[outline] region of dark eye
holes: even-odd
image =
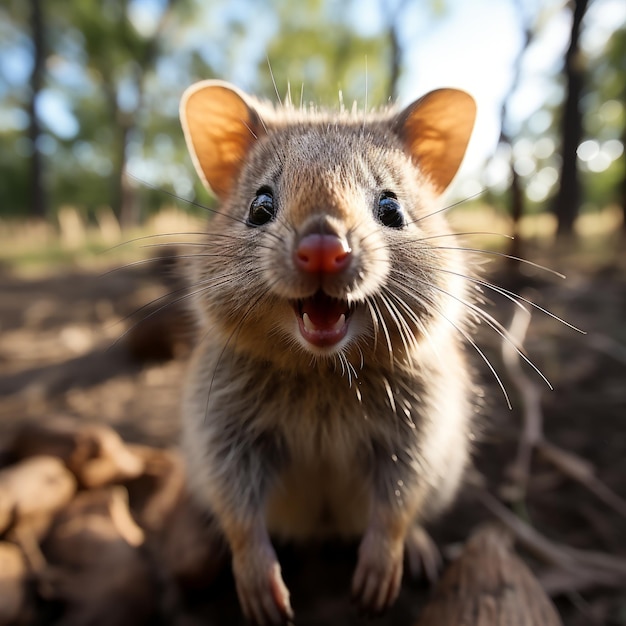
[[[265,186],[258,190],[256,195],[250,206],[249,213],[247,220],[247,224],[254,227],[263,225],[274,219],[276,215],[276,211],[274,203],[274,199],[271,190]]]
[[[383,192],[380,196],[378,201],[377,218],[382,224],[388,227],[398,229],[406,226],[405,216],[395,194],[392,192]]]

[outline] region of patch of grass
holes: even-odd
[[[52,273],[68,267],[93,268],[107,268],[158,255],[159,248],[155,248],[152,244],[163,244],[198,239],[185,233],[202,232],[202,221],[175,208],[164,209],[138,228],[122,231],[112,213],[102,213],[95,224],[86,224],[80,212],[73,208],[65,207],[59,213],[57,223],[27,220],[0,220],[0,265],[15,273],[29,275],[38,275]]]

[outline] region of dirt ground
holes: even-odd
[[[179,432],[179,398],[188,352],[187,336],[171,333],[182,310],[174,306],[158,311],[161,296],[176,288],[163,264],[156,262],[105,273],[71,269],[34,279],[17,278],[8,268],[0,273],[0,448],[8,446],[17,428],[27,420],[44,421],[60,416],[83,422],[110,424],[125,440],[165,448],[176,444]],[[536,311],[526,342],[527,353],[554,385],[554,391],[541,387],[546,436],[552,443],[591,462],[598,480],[622,498],[626,497],[626,263],[624,257],[591,268],[571,254],[566,258],[548,259],[547,263],[569,274],[565,281],[537,271],[511,274],[504,265],[493,269],[494,280],[521,293],[587,332],[585,336]],[[546,537],[574,547],[626,558],[626,520],[617,511],[541,458],[535,458],[521,516]],[[362,624],[347,598],[355,546],[316,546],[300,549],[284,548],[283,558],[299,624]],[[483,441],[477,446],[476,465],[492,493],[501,496],[507,467],[515,454],[523,405],[501,362],[499,337],[484,330],[479,341],[502,374],[514,405],[511,412],[486,368],[481,369],[487,396],[486,423]],[[566,625],[626,624],[626,590],[608,584],[580,590],[566,590],[554,598]],[[239,623],[232,582],[226,571],[211,587],[183,594],[176,624]],[[451,513],[431,530],[445,552],[467,539],[474,526],[491,515],[467,490]],[[391,615],[365,623],[410,624],[416,614],[407,598],[427,598],[427,585],[406,582],[400,602],[401,607]],[[494,304],[495,317],[507,323],[513,308],[504,298]],[[523,556],[540,577],[546,565],[521,550]],[[542,380],[529,374],[539,387]]]

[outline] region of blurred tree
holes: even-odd
[[[512,233],[513,238],[509,247],[509,254],[514,257],[522,257],[522,240],[520,230],[520,222],[524,212],[524,194],[520,175],[516,169],[513,147],[513,135],[510,129],[509,108],[511,99],[519,86],[521,75],[523,58],[533,39],[536,25],[534,24],[536,17],[525,10],[523,0],[514,0],[514,6],[518,21],[522,28],[522,41],[513,66],[513,74],[509,89],[502,102],[500,113],[501,130],[498,140],[498,146],[505,146],[505,152],[509,154],[510,183],[509,187],[510,199],[510,213],[513,225]],[[513,260],[510,266],[516,272],[519,268],[519,263]]]
[[[588,4],[588,0],[572,0],[572,20],[569,46],[566,52],[563,70],[566,83],[566,92],[561,121],[561,159],[560,184],[552,208],[558,222],[558,234],[562,236],[572,234],[575,219],[581,206],[581,191],[577,160],[577,149],[581,142],[583,133],[581,102],[584,84],[584,70],[583,55],[580,49],[580,40],[581,26]]]
[[[213,76],[207,60],[197,53],[197,42],[185,40],[188,30],[195,27],[204,4],[195,0],[109,0],[95,5],[87,0],[42,2],[45,13],[36,23],[47,34],[45,55],[35,55],[34,36],[31,32],[31,4],[42,0],[11,0],[9,7],[0,6],[0,42],[10,63],[0,63],[0,121],[4,122],[0,160],[0,213],[24,215],[39,203],[30,201],[31,192],[45,190],[40,200],[49,204],[52,216],[63,203],[79,207],[90,217],[103,206],[113,206],[122,222],[134,221],[139,213],[156,208],[172,199],[128,178],[129,158],[132,172],[149,184],[173,189],[177,195],[190,196],[192,173],[184,171],[184,143],[177,115],[179,95],[195,76]],[[46,165],[45,187],[26,180],[34,145],[38,146],[35,156],[38,173]],[[38,107],[43,116],[33,116],[37,100],[45,100],[45,105]],[[20,75],[20,67],[26,67],[26,74]]]
[[[588,113],[585,118],[585,135],[595,140],[601,149],[596,158],[608,157],[613,161],[604,168],[605,163],[599,163],[602,167],[601,171],[589,171],[591,163],[583,163],[584,169],[582,180],[587,192],[587,196],[594,204],[602,206],[611,203],[616,203],[621,207],[623,231],[626,235],[626,160],[623,155],[626,145],[626,26],[623,26],[612,34],[601,54],[592,61],[589,70],[589,80],[590,92],[586,98],[586,102]]]
[[[618,191],[624,170],[623,155],[624,145],[621,136],[626,118],[624,87],[626,83],[626,47],[623,41],[626,31],[624,27],[607,36],[610,26],[606,24],[602,14],[589,12],[579,35],[582,43],[578,58],[580,66],[584,65],[584,79],[578,106],[582,120],[582,131],[578,141],[571,141],[571,134],[567,133],[569,146],[566,151],[576,169],[579,193],[573,219],[581,212],[597,210],[617,201]],[[566,87],[565,71],[558,70],[557,81],[554,75],[556,68],[537,66],[540,72],[530,73],[528,67],[521,72],[520,95],[526,88],[535,89],[541,80],[544,84],[544,101],[538,109],[521,122],[519,129],[507,128],[513,139],[513,152],[503,151],[506,158],[513,156],[513,162],[520,166],[516,172],[525,191],[523,198],[527,211],[543,210],[547,204],[553,211],[559,186],[562,158]],[[556,17],[560,22],[562,9],[541,5],[535,19],[528,58],[537,57],[536,52],[541,43],[553,30]],[[493,201],[500,203],[503,198],[495,196]],[[564,8],[571,15],[571,7]],[[513,92],[512,101],[518,97]]]
[[[86,0],[49,0],[10,1],[12,10],[6,32],[16,41],[12,53],[26,51],[32,60],[29,90],[27,77],[18,88],[4,90],[0,81],[0,108],[12,106],[31,123],[29,144],[38,146],[35,153],[22,142],[22,128],[17,124],[6,134],[13,148],[0,156],[0,191],[13,202],[3,202],[3,211],[10,205],[23,210],[28,206],[38,211],[47,198],[53,213],[62,203],[82,207],[89,216],[105,205],[111,206],[123,224],[133,223],[143,207],[167,201],[151,187],[170,188],[180,197],[189,197],[198,184],[188,165],[177,117],[179,93],[194,80],[219,75],[258,93],[274,98],[274,86],[265,61],[269,58],[284,95],[289,77],[301,81],[318,105],[334,106],[344,93],[347,106],[357,100],[361,108],[384,105],[395,92],[402,67],[401,27],[409,4],[408,0],[380,1],[378,27],[366,32],[354,22],[361,5],[337,0],[305,0],[297,5],[284,0],[241,0],[208,4],[200,0],[107,0],[96,5]],[[49,194],[31,202],[26,200],[27,188],[39,193],[45,186],[23,182],[24,165],[20,159],[5,157],[11,152],[33,157],[33,176],[44,178],[41,173],[44,162],[48,168]],[[47,34],[45,55],[38,44],[40,31]],[[36,114],[36,100],[45,99],[41,119]],[[129,173],[148,184],[136,184]]]
[[[0,5],[0,46],[2,50],[0,58],[0,119],[4,118],[5,122],[0,129],[0,215],[13,215],[25,212],[31,199],[31,147],[29,137],[28,93],[26,89],[19,87],[27,87],[31,69],[28,65],[21,74],[8,71],[8,67],[1,62],[11,54],[21,55],[25,59],[32,55],[29,17],[30,3],[15,2],[5,5]]]
[[[620,69],[621,79],[618,83],[617,101],[622,103],[621,114],[621,136],[622,158],[618,161],[621,165],[621,182],[618,188],[618,201],[621,207],[622,215],[622,227],[623,235],[626,236],[626,159],[623,152],[626,148],[626,112],[623,107],[626,106],[626,28],[622,28],[613,35],[612,40],[612,44],[609,48],[609,57],[615,60],[618,68]]]
[[[394,9],[389,9],[386,0],[381,0],[381,13],[387,13],[387,35],[390,45],[390,54],[388,88],[387,93],[389,101],[395,102],[398,98],[398,85],[402,67],[402,57],[403,53],[400,32],[401,23],[408,5],[408,0],[400,0]]]
[[[363,19],[361,2],[333,0],[246,0],[206,2],[202,0],[108,0],[95,4],[87,0],[10,1],[0,8],[0,43],[22,60],[23,76],[6,71],[8,64],[0,62],[0,122],[4,121],[0,164],[1,211],[44,212],[47,198],[51,215],[62,203],[83,207],[90,216],[103,205],[111,205],[126,224],[171,199],[151,187],[168,189],[185,199],[200,189],[186,154],[177,116],[179,94],[195,80],[219,75],[252,92],[276,98],[268,61],[283,99],[290,79],[295,83],[293,102],[336,107],[340,96],[349,108],[353,100],[369,107],[383,105],[396,98],[403,67],[404,48],[431,19],[446,14],[452,3],[432,0],[419,6],[406,0],[376,0],[367,6],[373,12]],[[612,37],[606,55],[585,58],[591,67],[583,96],[576,80],[582,54],[577,48],[582,18],[589,0],[573,2],[573,32],[563,73],[573,85],[565,99],[560,136],[551,127],[560,93],[554,85],[554,67],[548,62],[542,67],[546,105],[536,113],[550,119],[542,126],[515,116],[515,93],[539,78],[520,65],[525,52],[522,48],[510,89],[501,112],[503,121],[502,145],[515,144],[505,152],[512,165],[526,162],[525,168],[512,169],[512,210],[514,218],[521,216],[524,201],[531,210],[544,202],[555,182],[560,161],[553,148],[563,134],[563,190],[582,188],[584,199],[598,206],[614,199],[619,184],[626,188],[623,160],[614,156],[607,170],[600,171],[597,163],[578,158],[580,174],[576,168],[576,151],[582,141],[595,141],[603,154],[616,154],[624,139],[624,35]],[[542,10],[558,15],[558,4],[514,0],[525,31],[523,49],[538,32],[537,19]],[[577,135],[566,120],[572,101],[583,115],[583,135]],[[602,121],[605,109],[622,111],[610,121]],[[583,200],[558,205],[576,213]],[[37,199],[31,195],[45,189],[51,194]],[[148,184],[138,186],[129,173]],[[574,160],[574,188],[569,182]],[[562,218],[563,229],[573,218]],[[543,187],[545,194],[529,192]]]
[[[160,12],[154,21],[132,19],[133,3],[129,0],[110,0],[102,5],[102,11],[95,11],[92,2],[77,0],[68,11],[61,8],[67,4],[61,1],[55,12],[54,22],[58,33],[76,32],[76,40],[81,41],[85,69],[91,81],[104,96],[102,102],[87,103],[82,98],[81,135],[84,141],[95,140],[105,152],[110,163],[108,200],[123,227],[138,221],[137,207],[134,201],[133,187],[129,183],[127,173],[128,149],[132,135],[136,131],[144,104],[145,87],[153,72],[159,56],[162,36],[173,6],[180,0],[165,0],[161,3]],[[96,129],[98,125],[106,131],[101,133]],[[87,132],[96,134],[89,139]],[[95,113],[97,119],[88,119]]]
[[[258,69],[260,92],[267,97],[275,97],[287,91],[281,86],[291,80],[302,86],[292,98],[296,106],[307,105],[307,94],[314,94],[313,104],[323,106],[336,106],[338,99],[349,107],[354,102],[360,102],[368,107],[379,106],[387,102],[388,91],[387,80],[391,47],[383,32],[372,36],[359,35],[350,23],[350,4],[317,0],[309,0],[294,4],[286,0],[279,0],[272,5],[282,18],[279,33],[271,39],[266,50],[267,58],[262,60]],[[277,80],[276,90],[273,84],[274,76]],[[271,66],[271,74],[267,67],[268,61]]]
[[[301,84],[300,95],[313,92],[315,105],[336,106],[339,97],[347,107],[356,101],[368,106],[380,106],[397,101],[399,94],[398,87],[404,63],[403,27],[409,22],[424,18],[421,12],[430,11],[433,17],[445,14],[447,7],[441,0],[432,0],[419,7],[408,0],[379,0],[375,7],[379,20],[377,29],[362,33],[355,22],[355,15],[363,9],[359,1],[341,2],[334,0],[307,0],[295,5],[285,0],[271,2],[272,8],[280,18],[280,30],[270,41],[266,49],[267,57],[279,87],[283,81],[293,80],[296,85]],[[259,68],[261,90],[269,97],[275,96],[275,89],[263,58]],[[297,105],[298,95],[291,94]]]

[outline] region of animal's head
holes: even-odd
[[[188,88],[181,101],[181,118],[187,144],[200,177],[219,199],[219,208],[211,226],[210,245],[224,254],[199,259],[198,281],[205,280],[207,307],[235,342],[247,345],[264,344],[264,349],[297,344],[309,355],[324,356],[373,349],[402,352],[415,346],[440,308],[449,308],[453,302],[445,293],[458,291],[448,270],[455,270],[453,254],[440,249],[434,238],[448,233],[444,219],[437,213],[437,199],[454,177],[465,154],[475,118],[475,103],[468,94],[451,88],[431,92],[399,112],[385,111],[369,114],[310,112],[289,107],[276,109],[260,103],[229,84],[218,81],[205,81]]]

